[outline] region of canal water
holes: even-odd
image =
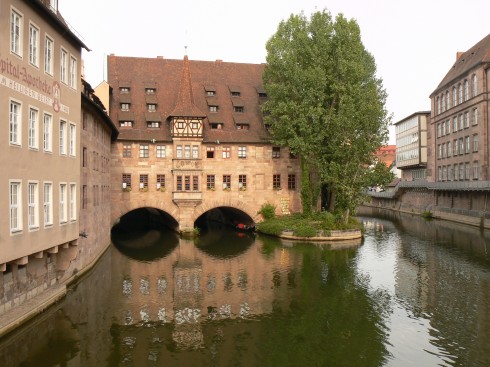
[[[273,238],[217,228],[194,241],[181,239],[169,233],[154,231],[122,236],[101,259],[92,271],[71,287],[66,298],[22,328],[0,340],[0,366],[338,366],[482,366],[490,366],[490,233],[466,226],[407,215],[359,212],[366,229],[363,241],[357,245],[336,246],[286,242]]]

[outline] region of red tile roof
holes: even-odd
[[[204,142],[213,142],[217,140],[224,143],[269,143],[270,135],[264,126],[260,106],[264,98],[259,96],[259,91],[263,91],[262,76],[265,64],[250,64],[215,61],[175,60],[160,58],[123,57],[111,55],[108,58],[108,82],[113,88],[110,105],[111,117],[116,123],[129,119],[133,122],[133,128],[120,128],[119,140],[144,140],[171,141],[169,122],[171,116],[179,115],[186,116],[191,115],[204,117]],[[161,117],[162,123],[161,128],[147,128],[146,104],[148,95],[144,90],[151,84],[155,89],[153,100],[157,105],[156,112],[150,112]],[[124,112],[120,110],[121,97],[131,100],[130,112]],[[249,124],[249,129],[238,130],[235,121]],[[210,122],[224,123],[222,129],[211,129]],[[122,86],[130,88],[129,96],[119,92]],[[208,106],[217,106],[217,112],[211,112]],[[243,105],[243,112],[237,112],[235,107]],[[215,95],[208,95],[206,91],[215,91]],[[232,96],[231,92],[239,93],[239,96]]]

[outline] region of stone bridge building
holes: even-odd
[[[111,178],[112,223],[116,223],[128,213],[145,207],[148,213],[159,214],[166,223],[181,231],[192,231],[196,220],[206,218],[251,224],[261,219],[258,212],[264,203],[274,204],[278,214],[300,210],[299,184],[300,180],[299,160],[285,147],[273,146],[267,126],[264,124],[260,106],[268,98],[262,84],[263,64],[248,64],[202,61],[190,61],[186,55],[183,60],[169,60],[159,57],[152,59],[109,55],[108,60],[108,82],[111,87],[110,99],[110,117],[119,128],[119,137],[112,147]],[[124,224],[130,224],[131,218]]]

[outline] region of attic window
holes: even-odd
[[[241,92],[240,87],[236,86],[229,86],[229,88],[231,96],[235,97],[239,97],[241,94]]]
[[[147,127],[150,128],[159,128],[160,126],[160,122],[156,121],[148,121],[147,123]]]
[[[223,123],[210,123],[211,129],[222,129],[223,127]]]
[[[237,131],[238,130],[249,130],[249,124],[243,123],[240,123],[236,124]]]
[[[216,88],[214,86],[210,85],[208,85],[204,86],[206,96],[215,96],[216,94]]]

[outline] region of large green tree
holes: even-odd
[[[385,108],[386,95],[380,79],[376,77],[376,65],[373,57],[363,46],[358,25],[355,20],[348,20],[341,14],[334,19],[327,10],[314,12],[309,19],[304,14],[294,15],[279,24],[277,31],[267,42],[267,62],[264,73],[264,86],[269,98],[264,107],[266,123],[270,125],[273,138],[276,143],[289,147],[292,152],[300,156],[302,171],[302,197],[303,211],[308,213],[315,209],[321,184],[326,186],[332,199],[330,210],[341,213],[346,221],[363,198],[363,188],[373,183],[383,183],[391,178],[387,168],[376,164],[374,153],[387,141],[389,117]]]

